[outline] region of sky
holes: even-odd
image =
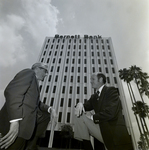
[[[147,0],[103,0],[0,0],[0,107],[2,106],[5,100],[3,94],[5,88],[16,73],[25,68],[31,67],[31,65],[37,61],[44,41],[46,36],[52,37],[56,34],[63,35],[75,35],[77,34],[83,37],[85,34],[92,35],[100,35],[103,37],[111,37],[115,52],[119,69],[128,68],[132,65],[136,65],[149,74],[149,41],[148,43],[149,35],[149,1]]]

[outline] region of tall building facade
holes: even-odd
[[[67,124],[73,125],[74,119],[73,121],[74,115],[74,106],[79,102],[84,102],[90,98],[91,94],[95,91],[91,88],[90,79],[91,74],[95,72],[101,72],[105,74],[107,78],[107,85],[114,86],[119,89],[120,97],[122,102],[123,108],[123,114],[124,114],[129,133],[133,136],[133,133],[131,127],[130,118],[127,110],[127,106],[121,82],[119,78],[117,64],[113,46],[112,41],[110,37],[102,37],[98,35],[96,36],[85,35],[81,38],[80,35],[55,35],[55,37],[46,37],[43,45],[41,53],[38,60],[39,62],[43,62],[48,64],[49,72],[48,76],[43,83],[40,83],[41,97],[41,101],[55,108],[58,115],[58,122],[55,128],[50,123],[47,130],[51,130],[49,138],[49,147],[52,147],[53,139],[54,135],[54,131],[59,131],[62,125]]]

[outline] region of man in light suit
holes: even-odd
[[[90,135],[91,135],[101,142],[104,143],[105,147],[109,150],[133,150],[131,139],[128,133],[122,113],[122,109],[121,102],[119,98],[119,94],[117,88],[113,87],[108,87],[105,85],[106,81],[106,78],[104,74],[100,73],[96,73],[91,76],[91,82],[92,88],[94,88],[96,92],[91,97],[88,101],[83,104],[82,103],[78,103],[75,108],[74,137],[79,140],[83,141],[85,150],[93,150],[90,140]],[[85,111],[92,111],[90,110],[94,110],[95,114],[88,113]]]
[[[43,81],[48,72],[48,67],[46,64],[42,63],[35,63],[32,67],[31,69],[25,69],[19,72],[14,78],[8,85],[5,90],[4,93],[6,100],[6,101],[0,112],[0,131],[2,138],[0,138],[0,149],[17,150],[24,150],[27,144],[28,144],[27,150],[37,150],[36,144],[38,137],[40,137],[44,131],[45,131],[50,120],[50,117],[53,118],[56,116],[55,109],[46,105],[40,101],[40,92],[39,88],[38,81]]]

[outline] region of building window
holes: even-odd
[[[66,65],[65,70],[66,73],[68,69],[68,68]]]
[[[117,80],[115,76],[114,79],[115,84],[117,84]]]
[[[61,48],[62,50],[64,47],[64,45],[62,45]]]
[[[107,40],[106,40],[108,44],[109,42],[108,38]]]
[[[51,98],[51,101],[50,106],[53,106],[54,100],[54,98]]]
[[[110,60],[111,64],[113,64],[113,60],[111,58]]]
[[[95,72],[95,67],[91,68],[93,69],[93,72]]]
[[[73,82],[73,76],[71,76],[70,82]]]
[[[68,45],[68,49],[70,49],[70,45]]]
[[[87,54],[88,53],[84,52],[84,56],[87,56]]]
[[[108,44],[108,48],[110,51],[110,46]]]
[[[74,49],[76,49],[76,45],[74,45]]]
[[[53,65],[51,68],[51,72],[53,72],[53,67],[54,69]]]
[[[84,64],[87,64],[87,62],[85,58],[84,60]]]
[[[79,56],[81,56],[81,52],[79,52]]]
[[[61,98],[60,108],[61,107],[63,107],[64,98]]]
[[[63,95],[65,92],[65,86],[63,86],[62,91]]]
[[[41,62],[43,62],[44,58],[43,59],[42,57]]]
[[[64,76],[64,82],[66,82],[67,76]]]
[[[46,51],[44,51],[43,56],[46,54]]]
[[[72,94],[72,86],[70,86],[69,93],[70,94]]]
[[[79,45],[79,49],[81,49],[81,45]]]
[[[51,45],[51,50],[53,47],[53,45]]]
[[[69,43],[71,43],[71,39],[69,39]]]
[[[84,76],[84,82],[87,83],[87,76]]]
[[[87,67],[84,67],[84,71],[86,74],[87,70]]]
[[[54,86],[53,88],[53,92],[54,94],[56,90],[56,86]]]
[[[58,75],[56,75],[55,80],[56,83],[58,80]]]
[[[102,49],[104,49],[104,45],[102,45]]]
[[[45,94],[46,93],[48,93],[49,87],[48,85],[46,88]]]
[[[113,68],[112,67],[112,72],[115,73],[115,69]]]
[[[75,56],[75,50],[73,53],[73,56]]]
[[[61,122],[62,116],[62,112],[59,112],[59,115],[58,122]]]
[[[106,56],[105,52],[103,52],[103,56]]]
[[[77,82],[80,83],[80,76],[77,77]]]
[[[57,51],[56,50],[54,55],[56,56],[57,55]]]
[[[94,52],[92,52],[92,56],[94,56]]]
[[[69,107],[71,107],[71,99],[69,97],[68,106]]]
[[[80,38],[79,43],[81,43],[81,39]]]
[[[70,53],[70,52],[68,50],[67,55],[68,57]]]
[[[69,63],[69,59],[67,59],[66,61],[67,65]]]
[[[65,41],[65,39],[63,39],[63,44]]]
[[[74,67],[72,67],[71,70],[71,72],[74,72]]]
[[[60,69],[60,68],[58,65],[57,70],[58,73]]]
[[[84,87],[84,94],[87,94],[87,87]]]
[[[41,84],[39,88],[40,90],[41,92],[42,86]]]
[[[91,49],[93,49],[93,45],[91,45]]]
[[[86,49],[86,45],[84,45],[84,49]]]
[[[51,54],[51,50],[49,53],[49,57]]]
[[[51,77],[53,76],[49,75],[49,77],[48,81],[50,82],[51,81]]]
[[[77,94],[80,94],[80,87],[77,87]]]
[[[61,63],[61,58],[59,58],[59,63]]]
[[[109,52],[109,56],[112,56],[111,52]]]
[[[94,64],[94,59],[92,59],[92,64]]]
[[[45,104],[46,103],[46,99],[48,98],[44,97],[43,103]]]
[[[63,52],[61,50],[60,55],[61,57]]]
[[[107,78],[107,82],[110,83],[110,80],[108,76]]]
[[[78,67],[78,71],[80,74],[80,67]]]
[[[102,72],[102,70],[100,66],[99,68],[99,72]]]
[[[79,99],[76,99],[76,104],[80,103],[79,102]]]
[[[49,57],[47,60],[47,63],[49,63]]]
[[[106,73],[108,73],[108,68],[106,66],[105,71],[106,69]]]
[[[81,62],[81,59],[78,59],[78,64],[82,63]]]
[[[53,60],[53,63],[55,63],[55,57]]]
[[[58,49],[58,45],[57,44],[56,49]]]
[[[106,58],[105,60],[104,58],[104,63],[107,64]]]
[[[104,43],[103,39],[102,38],[101,43]]]
[[[75,62],[75,59],[72,59],[72,64],[76,63]]]
[[[70,112],[68,112],[67,115],[67,121],[69,124],[70,120]]]

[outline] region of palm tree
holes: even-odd
[[[131,100],[133,106],[132,109],[134,112],[140,133],[141,140],[142,142],[141,144],[145,144],[141,147],[145,150],[146,150],[146,146],[147,147],[149,147],[149,140],[148,133],[149,133],[147,125],[145,119],[145,118],[147,115],[149,119],[149,106],[144,103],[144,100],[142,95],[145,94],[148,98],[149,96],[149,84],[147,78],[148,80],[149,76],[148,77],[147,73],[142,72],[141,68],[138,67],[134,65],[135,66],[132,66],[128,69],[124,68],[124,69],[119,70],[119,75],[120,79],[127,83],[127,85]],[[137,101],[131,84],[131,81],[133,81],[135,82],[140,95],[142,101]],[[137,143],[139,144],[141,143]],[[147,143],[147,146],[146,145]],[[139,146],[140,148],[140,145]]]

